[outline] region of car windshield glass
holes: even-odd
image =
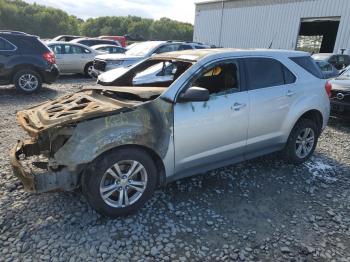
[[[146,55],[156,47],[160,44],[159,43],[149,42],[143,42],[145,43],[140,43],[132,47],[132,48],[127,51],[126,50],[126,55],[139,56],[144,56]]]
[[[343,72],[342,76],[346,77],[350,77],[350,67],[349,67]]]

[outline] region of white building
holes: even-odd
[[[194,32],[194,41],[209,43],[221,47],[248,48],[263,48],[298,49],[326,53],[339,53],[341,49],[346,49],[345,53],[350,53],[350,0],[210,0],[196,3],[196,12]]]

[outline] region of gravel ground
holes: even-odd
[[[27,136],[16,124],[15,111],[79,89],[84,84],[94,82],[76,77],[66,77],[55,84],[43,89],[41,93],[30,96],[20,94],[10,87],[0,87],[0,195],[0,261],[117,261],[230,261],[234,260],[259,261],[350,261],[350,122],[332,119],[320,140],[315,156],[306,164],[299,166],[288,165],[275,154],[178,181],[158,190],[146,206],[133,216],[112,220],[101,217],[91,209],[79,191],[42,194],[38,195],[24,192],[20,183],[12,174],[8,159],[8,152],[18,138]]]

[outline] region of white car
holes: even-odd
[[[49,42],[48,45],[56,55],[56,62],[59,69],[62,74],[73,73],[81,73],[87,76],[92,77],[93,61],[96,56],[105,53],[105,52],[95,50],[89,47],[80,44],[63,42]]]

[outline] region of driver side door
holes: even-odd
[[[176,103],[174,107],[174,134],[175,156],[175,174],[182,177],[202,171],[208,170],[243,160],[247,137],[249,106],[249,99],[244,87],[244,79],[239,60],[225,60],[214,64],[201,71],[187,86],[196,86],[208,89],[210,94],[209,100],[205,102],[194,102]]]

